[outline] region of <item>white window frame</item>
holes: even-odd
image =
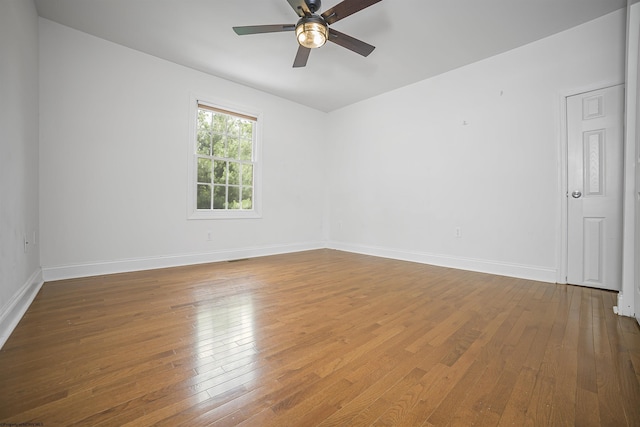
[[[195,220],[202,219],[225,219],[262,218],[262,213],[262,179],[261,130],[262,114],[251,109],[236,106],[227,102],[214,101],[209,98],[198,96],[193,93],[190,97],[189,120],[188,158],[187,213],[187,218]],[[213,108],[241,115],[255,117],[253,144],[253,155],[254,163],[253,178],[254,182],[253,191],[252,209],[197,209],[197,156],[196,152],[198,105],[203,104]]]

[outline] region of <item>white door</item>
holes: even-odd
[[[614,290],[621,290],[622,262],[622,193],[623,171],[623,114],[624,86],[617,86],[567,97],[568,163],[568,250],[567,283]]]

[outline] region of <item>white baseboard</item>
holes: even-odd
[[[44,282],[41,268],[31,275],[31,276],[0,312],[0,349],[1,349],[33,301]]]
[[[93,276],[164,268],[224,261],[304,251],[324,248],[325,244],[320,242],[303,243],[250,247],[201,253],[118,260],[71,265],[57,266],[44,266],[42,269],[44,281],[50,281]]]
[[[44,281],[49,281],[146,270],[223,261],[305,251],[326,248],[381,257],[467,270],[552,283],[556,283],[557,271],[553,269],[534,266],[497,262],[488,260],[466,258],[412,251],[332,241],[328,242],[319,241],[303,243],[241,248],[202,253],[154,257],[118,260],[61,266],[43,266],[42,273]]]
[[[614,309],[618,315],[632,317],[635,315],[634,310],[634,306],[633,295],[629,296],[626,292],[619,292],[618,295],[617,307]]]
[[[328,243],[327,247],[333,249],[388,258],[458,269],[526,279],[552,283],[556,283],[557,273],[555,269],[533,266],[498,262],[487,260],[475,259],[434,254],[396,249],[378,247],[333,241]]]

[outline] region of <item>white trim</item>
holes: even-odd
[[[45,281],[61,280],[84,277],[182,266],[290,253],[326,248],[380,257],[466,270],[554,283],[557,272],[553,269],[535,266],[498,262],[494,261],[459,257],[398,249],[331,241],[326,243],[319,241],[303,243],[240,248],[202,253],[130,259],[60,266],[43,267],[42,272]]]
[[[208,263],[289,253],[325,248],[323,242],[308,242],[304,243],[287,244],[240,248],[199,253],[118,260],[81,264],[43,267],[42,272],[45,281],[62,280],[66,279],[138,271]]]
[[[567,112],[566,104],[568,95],[559,95],[559,101],[560,107],[559,128],[558,167],[560,172],[559,177],[560,219],[556,229],[559,238],[557,249],[557,259],[558,273],[556,279],[557,283],[567,284],[568,270],[568,182],[567,178],[568,170],[568,160],[567,155],[568,151],[567,124],[566,116]]]
[[[639,304],[640,292],[640,264],[638,260],[640,248],[640,232],[638,219],[639,211],[638,192],[640,188],[640,174],[636,169],[640,164],[639,158],[640,142],[638,114],[640,110],[640,80],[638,66],[640,62],[640,32],[638,24],[640,20],[640,4],[629,2],[627,9],[627,36],[625,72],[626,87],[625,94],[625,128],[624,139],[625,143],[624,166],[623,244],[623,259],[622,264],[623,274],[621,291],[618,295],[618,308],[619,314],[636,318],[640,325],[640,310],[636,310]]]
[[[526,265],[506,263],[487,260],[467,258],[398,249],[387,248],[333,241],[328,243],[328,248],[356,253],[438,266],[505,276],[552,283],[556,282],[557,271],[555,269]]]
[[[37,269],[29,278],[13,297],[0,311],[0,348],[2,348],[9,337],[22,318],[44,283],[42,269]]]
[[[326,248],[367,255],[471,271],[555,283],[556,270],[542,267],[444,255],[398,249],[331,241],[329,242],[318,241],[312,242],[239,248],[200,253],[128,259],[60,266],[43,267],[42,272],[45,281],[61,280],[109,274],[148,270],[217,262],[274,255],[299,252]]]
[[[618,315],[630,317],[634,317],[634,308],[628,300],[623,292],[618,293],[617,302],[618,305],[614,307],[614,309]]]

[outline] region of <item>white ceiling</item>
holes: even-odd
[[[306,68],[293,69],[292,65],[297,49],[294,32],[238,36],[232,30],[231,26],[270,24],[294,24],[298,18],[286,0],[35,0],[39,15],[67,26],[146,53],[251,87],[327,112],[503,52],[559,32],[625,7],[627,0],[385,0],[333,24],[332,28],[376,46],[376,50],[366,58],[332,43],[312,51]],[[321,12],[337,4],[340,0],[323,0]]]

